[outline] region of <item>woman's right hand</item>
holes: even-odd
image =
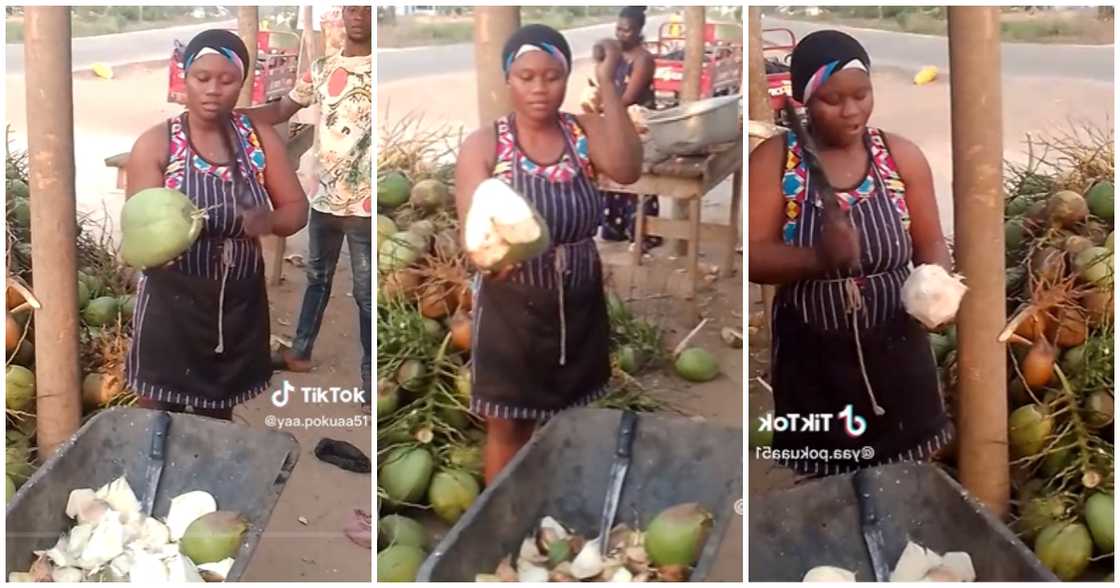
[[[820,239],[816,246],[817,256],[825,270],[846,270],[855,268],[860,262],[860,238],[859,233],[849,220],[846,214],[839,213],[835,215],[826,215],[821,227]]]

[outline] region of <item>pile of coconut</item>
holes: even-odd
[[[192,491],[173,498],[166,520],[144,515],[135,494],[123,476],[95,491],[88,488],[76,489],[70,493],[66,508],[66,515],[78,524],[61,535],[52,549],[33,552],[37,558],[28,572],[11,572],[8,582],[75,582],[98,581],[151,583],[225,581],[249,524],[239,513],[218,510],[215,498],[205,491]]]
[[[890,576],[889,582],[972,582],[977,579],[970,555],[965,552],[950,552],[942,555],[913,542],[908,543]],[[807,582],[856,582],[856,574],[848,570],[832,566],[818,566],[808,571],[802,581]]]

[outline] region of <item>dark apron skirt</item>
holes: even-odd
[[[566,352],[565,363],[561,365],[561,329],[559,297],[556,291],[505,280],[481,279],[476,294],[471,354],[472,368],[472,388],[471,411],[481,416],[512,419],[544,420],[565,409],[590,403],[605,394],[611,374],[609,344],[610,328],[601,276],[584,287],[565,291]]]
[[[223,320],[223,352],[217,352],[219,315],[220,280],[192,276],[171,269],[153,269],[145,272],[136,307],[136,327],[127,363],[128,384],[140,397],[163,403],[209,409],[227,408],[244,402],[269,389],[272,372],[270,357],[270,319],[264,273],[244,279],[228,278],[225,286]]]
[[[875,416],[861,370],[852,330],[823,331],[803,322],[799,310],[776,307],[774,313],[774,353],[772,375],[776,415],[825,413],[833,415],[828,431],[774,432],[773,449],[791,452],[802,450],[844,450],[862,452],[856,460],[849,459],[852,453],[832,455],[827,460],[802,457],[776,460],[799,473],[814,476],[832,475],[891,462],[927,460],[950,442],[954,432],[942,399],[937,371],[926,331],[901,308],[892,318],[873,328],[859,330],[863,359],[876,400],[886,413],[881,416]],[[866,431],[858,437],[849,436],[837,415],[850,403],[855,415],[866,418]]]

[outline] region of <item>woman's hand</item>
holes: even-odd
[[[521,267],[522,264],[518,263],[503,268],[495,272],[487,272],[486,276],[494,280],[505,281],[514,272]]]
[[[613,78],[620,62],[622,58],[622,48],[620,43],[615,39],[603,39],[595,44],[593,48],[593,58],[598,61],[596,68],[596,74],[600,85],[607,84],[613,84]]]
[[[833,215],[826,213],[821,228],[820,240],[815,248],[819,259],[823,267],[829,269],[852,269],[858,265],[860,258],[860,240],[859,233],[844,214],[840,213]]]
[[[274,226],[273,212],[262,206],[247,210],[242,213],[242,222],[245,234],[250,237],[254,238],[273,234]]]

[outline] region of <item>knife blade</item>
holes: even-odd
[[[623,485],[631,459],[633,442],[636,430],[637,414],[628,410],[621,413],[615,458],[612,464],[608,480],[608,489],[603,509],[600,527],[600,555],[606,557],[609,547],[609,535],[616,513]]]
[[[864,542],[868,553],[877,582],[888,582],[890,577],[890,571],[886,556],[886,547],[882,529],[879,525],[880,517],[876,505],[875,496],[869,471],[865,468],[856,472],[853,477],[853,482],[860,514],[860,524]]]
[[[147,516],[151,516],[165,460],[166,441],[171,420],[170,414],[162,410],[156,415],[152,426],[151,441],[149,449],[143,498],[141,504],[142,512]]]

